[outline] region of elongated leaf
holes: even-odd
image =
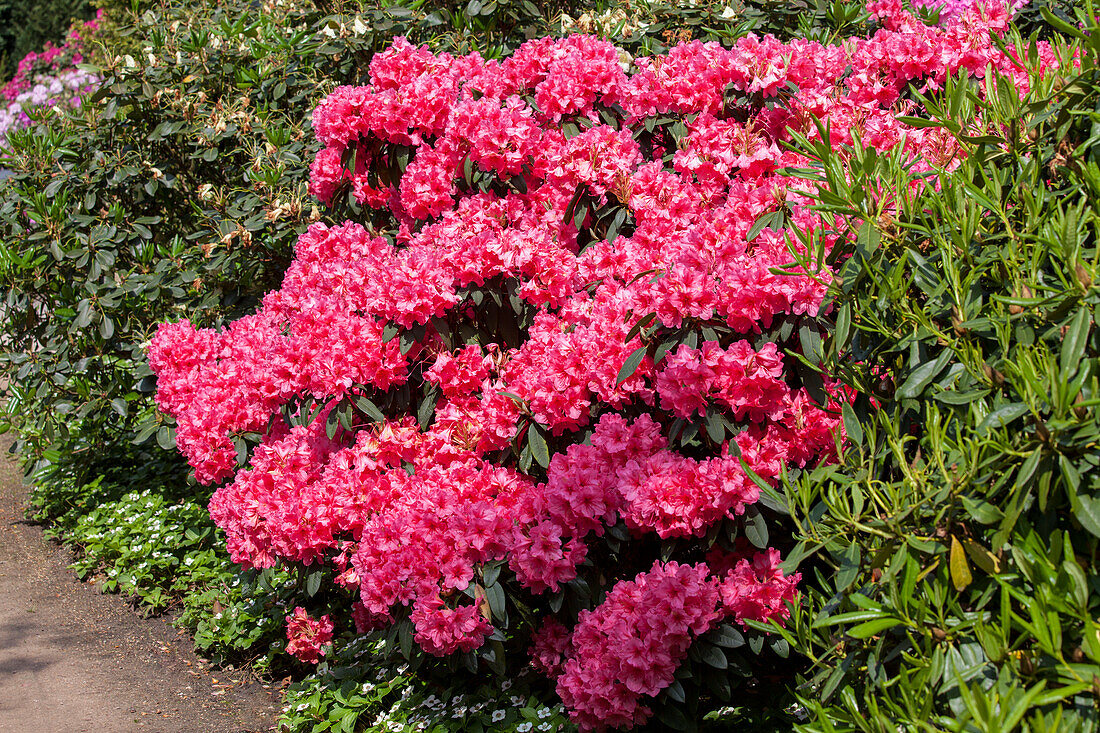
[[[848,630],[847,634],[853,638],[862,639],[877,635],[886,630],[905,623],[899,619],[892,617],[881,617],[861,623]]]
[[[173,450],[176,446],[175,431],[167,426],[162,426],[158,429],[156,437],[158,445],[165,450]]]
[[[676,731],[684,731],[688,729],[690,722],[681,710],[675,707],[665,706],[658,711],[657,716],[661,723],[662,723],[670,729]]]
[[[836,590],[842,591],[848,588],[855,580],[859,574],[860,566],[861,552],[858,545],[852,544],[842,553],[840,565],[837,571],[836,580]]]
[[[618,374],[616,381],[616,387],[628,379],[635,373],[647,354],[647,347],[643,346],[638,348],[628,356]]]
[[[959,540],[953,534],[950,549],[950,563],[949,565],[952,582],[956,590],[961,592],[971,583],[973,579],[966,556],[965,550]]]
[[[1060,367],[1062,379],[1070,379],[1076,372],[1084,354],[1091,325],[1091,316],[1088,308],[1083,306],[1077,311],[1066,333],[1061,346]]]
[[[372,401],[364,395],[355,395],[352,399],[357,408],[377,423],[382,421],[386,418],[380,408]]]
[[[783,514],[790,514],[790,510],[786,497],[781,494],[761,477],[741,458],[740,462],[743,470],[760,490],[760,501],[768,508]]]
[[[959,405],[968,404],[976,400],[983,398],[989,394],[990,390],[975,390],[964,392],[959,392],[948,390],[937,393],[933,397],[935,400],[944,404],[955,405]]]
[[[742,646],[746,643],[745,639],[742,633],[728,624],[724,624],[706,635],[707,640],[716,645],[728,648],[738,648]]]
[[[842,406],[842,416],[845,429],[849,442],[855,445],[860,445],[863,441],[863,429],[855,412],[850,403],[844,403]]]
[[[1100,500],[1086,495],[1078,496],[1079,507],[1075,513],[1075,517],[1087,531],[1095,536],[1100,537]]]
[[[842,351],[849,343],[851,324],[851,308],[849,303],[844,303],[838,311],[837,316],[834,337],[837,352]]]
[[[1000,562],[997,556],[980,544],[972,540],[964,539],[961,542],[972,562],[988,574],[994,575],[1000,572]]]
[[[863,610],[844,613],[833,616],[827,616],[818,620],[813,623],[813,628],[820,628],[851,623],[859,623],[881,618],[882,616],[881,612],[877,610]]]
[[[769,536],[765,520],[758,510],[753,507],[746,508],[744,530],[746,538],[756,547],[760,549],[767,549]]]
[[[724,441],[726,433],[725,421],[722,415],[717,412],[712,411],[706,416],[705,426],[706,432],[713,442],[720,444]]]
[[[307,595],[311,597],[315,596],[319,592],[322,578],[322,573],[319,571],[315,571],[309,573],[306,577],[305,587]]]
[[[927,386],[943,371],[953,354],[951,350],[944,350],[935,360],[925,363],[914,369],[898,389],[895,395],[897,399],[913,399],[921,395]]]
[[[977,427],[976,430],[980,435],[986,433],[989,429],[1006,427],[1011,423],[1029,412],[1029,407],[1023,403],[1014,403],[997,409],[987,415]]]
[[[485,597],[490,609],[492,619],[495,619],[495,625],[501,628],[507,628],[507,619],[505,595],[502,587],[498,584],[494,584],[485,588]]]
[[[701,660],[710,667],[721,670],[727,669],[728,665],[728,661],[724,653],[718,647],[699,641],[698,643],[698,650]]]
[[[550,462],[548,447],[539,425],[532,422],[527,434],[528,442],[533,458],[544,468],[548,467]]]

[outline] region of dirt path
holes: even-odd
[[[67,566],[71,560],[67,551],[44,538],[41,529],[25,522],[21,508],[27,496],[18,467],[6,457],[10,439],[0,439],[0,733],[125,733],[131,731],[154,733],[251,733],[271,730],[279,707],[275,696],[259,684],[249,683],[241,672],[208,671],[193,651],[189,638],[164,619],[142,620],[121,597],[99,593],[94,586],[77,581]]]

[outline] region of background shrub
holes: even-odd
[[[88,0],[0,0],[0,80],[5,80],[15,74],[19,62],[29,53],[39,51],[48,42],[59,46],[72,20],[90,20],[95,14],[94,4]]]

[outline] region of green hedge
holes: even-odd
[[[805,473],[787,487],[799,544],[792,558],[809,581],[806,595],[784,636],[810,663],[798,692],[809,720],[801,730],[1094,731],[1098,726],[1100,651],[1100,340],[1100,248],[1100,142],[1093,119],[1100,88],[1100,26],[1080,13],[1085,34],[1047,13],[1044,20],[1075,43],[1059,52],[1063,69],[1079,51],[1080,70],[1031,76],[1032,90],[1023,100],[1010,81],[999,77],[980,88],[958,78],[920,105],[924,125],[942,128],[962,144],[965,160],[923,187],[897,156],[802,142],[817,166],[805,174],[821,188],[820,209],[835,214],[849,246],[833,253],[838,270],[828,322],[833,335],[822,348],[825,367],[854,390],[855,400],[843,412],[849,443],[843,463]],[[1022,58],[1035,61],[1017,36]],[[976,113],[983,132],[972,131]]]

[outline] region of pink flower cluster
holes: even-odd
[[[807,162],[782,148],[790,127],[816,136],[812,116],[826,119],[836,140],[902,150],[921,166],[948,165],[957,152],[938,131],[905,126],[907,85],[934,87],[948,74],[1009,73],[1024,90],[1028,73],[988,37],[1008,16],[981,1],[938,28],[893,15],[891,28],[835,46],[748,36],[732,46],[688,42],[624,71],[614,46],[589,37],[531,41],[505,61],[434,54],[400,40],[372,60],[370,86],[338,88],[314,111],[314,129],[325,146],[313,164],[311,190],[325,202],[345,194],[393,216],[390,231],[315,224],[301,238],[281,289],[266,296],[259,311],[219,331],[196,329],[187,321],[161,326],[149,349],[161,408],[177,419],[177,442],[202,482],[220,483],[209,506],[235,561],[258,568],[282,562],[332,563],[342,585],[359,588],[353,615],[360,631],[409,615],[420,647],[437,656],[480,648],[500,617],[482,592],[486,566],[507,565],[506,581],[539,596],[579,577],[611,527],[632,537],[698,538],[759,500],[759,489],[744,467],[774,484],[785,467],[835,460],[842,427],[836,409],[817,406],[788,370],[793,361],[759,334],[820,310],[830,274],[790,270],[792,233],[767,227],[749,242],[753,222],[782,206],[794,228],[813,231],[820,222],[777,169]],[[720,620],[783,620],[798,578],[783,576],[773,549],[751,558],[713,554],[697,565],[660,564],[632,579],[637,567],[603,569],[611,594],[572,629],[552,619],[534,641],[534,663],[553,676],[582,729],[635,724],[650,715],[642,700],[666,687],[692,641]],[[728,426],[682,451],[677,433],[701,415]],[[785,86],[791,96],[783,105],[750,107]],[[261,435],[245,465],[238,465],[240,439]],[[614,238],[594,214],[603,207],[622,225]],[[682,120],[682,135],[652,116]],[[730,94],[747,107],[727,110]]]
[[[97,30],[105,12],[100,8],[94,20],[74,23],[62,46],[47,43],[43,51],[28,53],[20,62],[15,76],[0,88],[0,145],[8,132],[30,124],[29,111],[36,108],[63,106],[78,107],[81,102],[81,96],[95,88],[100,80],[93,74],[76,68],[84,59],[85,44],[89,36]]]
[[[293,613],[286,617],[287,625],[288,653],[305,663],[316,664],[321,656],[325,653],[322,647],[332,641],[334,627],[328,615],[324,615],[319,619],[311,618],[302,607],[296,607]]]
[[[655,563],[650,571],[616,585],[597,609],[580,613],[576,629],[566,640],[555,625],[542,626],[534,650],[536,666],[557,678],[557,691],[580,729],[601,731],[611,728],[629,728],[647,721],[652,711],[642,703],[643,696],[653,697],[670,685],[694,638],[704,634],[727,615],[762,620],[786,615],[785,603],[793,600],[799,576],[784,577],[772,571],[779,554],[773,550],[750,561],[743,559],[723,579],[712,577],[712,568],[705,564],[688,565]],[[752,607],[758,614],[738,613]]]

